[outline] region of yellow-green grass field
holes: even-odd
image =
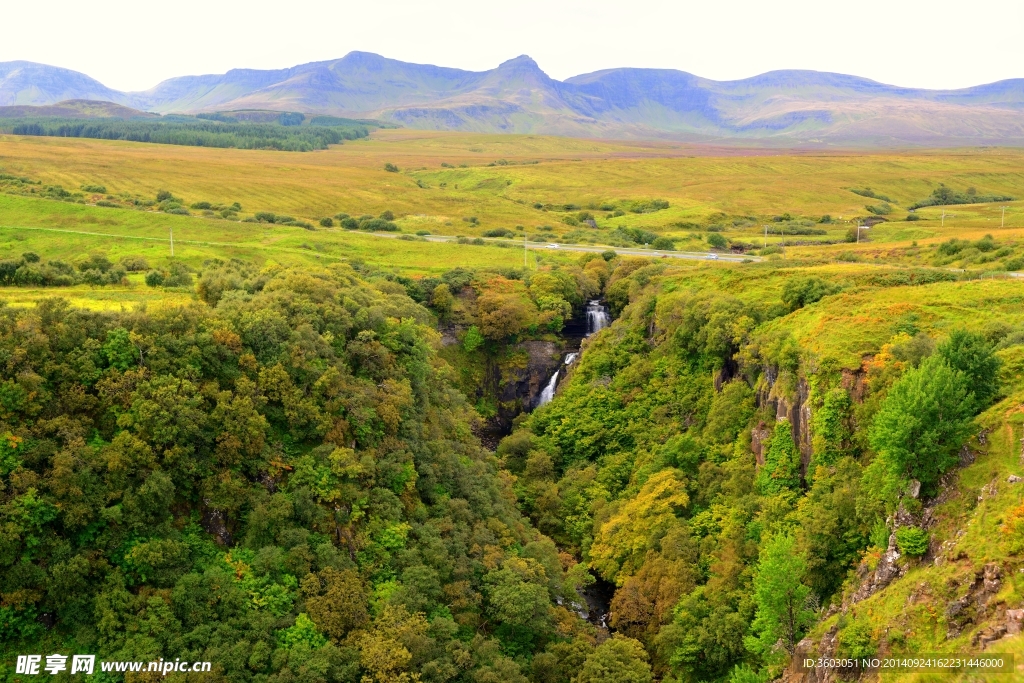
[[[76,190],[82,184],[103,184],[110,193],[152,197],[160,189],[168,189],[187,201],[240,202],[247,212],[268,210],[313,220],[340,212],[356,215],[394,211],[403,230],[475,235],[489,228],[524,226],[529,232],[548,224],[558,233],[569,231],[561,212],[534,209],[533,204],[596,206],[657,198],[671,202],[668,210],[610,218],[598,211],[596,237],[606,228],[622,225],[649,228],[681,236],[689,230],[676,224],[724,223],[727,233],[756,241],[761,224],[781,214],[814,219],[826,214],[841,222],[827,227],[830,240],[843,237],[852,218],[868,216],[865,206],[879,201],[854,194],[849,188],[868,188],[895,201],[890,224],[871,233],[875,242],[919,240],[945,236],[938,208],[921,209],[922,221],[904,224],[907,206],[926,197],[941,182],[959,190],[975,186],[980,194],[1002,194],[1024,199],[1024,149],[915,150],[876,152],[778,152],[727,150],[666,143],[613,142],[538,136],[509,136],[382,129],[369,138],[310,153],[217,149],[95,140],[0,136],[0,169]],[[991,231],[999,228],[1001,204],[947,207],[946,229]],[[1024,230],[1024,201],[1008,203],[1007,226]],[[398,164],[400,173],[384,172],[386,162]],[[476,227],[460,219],[477,216]],[[747,218],[750,226],[732,227]]]
[[[523,249],[483,245],[426,242],[335,230],[310,231],[296,227],[244,223],[159,213],[105,208],[38,198],[0,194],[0,259],[16,259],[26,252],[35,252],[47,260],[60,259],[74,263],[93,253],[102,253],[115,262],[128,255],[143,256],[154,268],[164,265],[171,260],[171,237],[173,233],[174,258],[200,270],[208,259],[238,259],[264,266],[278,264],[287,266],[348,261],[416,277],[428,274],[438,274],[457,266],[469,268],[510,268],[523,266]],[[62,296],[74,304],[96,309],[130,308],[137,304],[181,303],[192,299],[191,292],[148,288],[139,274],[130,276],[128,285],[82,286],[63,288],[34,288],[0,287],[0,299],[11,305],[29,305],[44,297]],[[569,254],[530,251],[529,263],[532,268],[572,258]]]
[[[428,243],[414,239],[404,240],[389,234],[376,235],[338,230],[308,230],[297,227],[218,220],[194,216],[178,216],[155,212],[112,209],[44,199],[0,194],[0,258],[9,258],[33,250],[48,258],[74,260],[93,251],[103,251],[114,261],[127,254],[139,254],[158,262],[170,256],[170,241],[173,233],[175,257],[196,266],[210,258],[240,258],[260,263],[295,264],[343,259],[361,261],[374,266],[399,268],[414,275],[447,270],[457,265],[468,267],[511,267],[523,264],[522,249],[445,243]],[[559,254],[531,254],[530,259],[554,260],[565,257]]]
[[[0,258],[16,257],[26,251],[71,261],[100,250],[113,260],[136,253],[158,266],[170,256],[169,235],[174,230],[175,256],[198,268],[209,258],[239,258],[262,264],[295,264],[353,260],[418,276],[455,267],[520,267],[521,249],[414,241],[416,231],[474,237],[492,228],[521,226],[534,239],[602,244],[616,226],[638,227],[683,239],[679,249],[705,250],[708,226],[720,226],[726,238],[763,247],[762,226],[781,214],[814,221],[826,213],[837,222],[818,226],[826,235],[797,236],[769,235],[768,245],[785,245],[785,252],[768,257],[780,261],[855,260],[864,268],[898,265],[1002,271],[1024,254],[1024,150],[1004,149],[794,152],[724,149],[660,142],[618,142],[550,137],[383,130],[322,152],[302,153],[222,149],[93,140],[0,136],[0,171],[76,191],[82,185],[104,185],[111,196],[151,198],[166,188],[186,202],[242,203],[244,216],[264,210],[312,221],[343,211],[356,216],[392,210],[406,240],[328,229],[301,228],[80,204],[0,193]],[[906,206],[927,196],[940,182],[961,191],[974,186],[980,194],[1005,194],[1016,202],[948,207],[944,226],[940,208],[919,209],[922,220],[905,223]],[[893,200],[889,221],[864,231],[861,245],[842,242],[854,218],[866,216],[865,205],[879,203],[849,190],[868,188]],[[1001,250],[999,263],[976,251],[967,260],[940,259],[934,246],[952,237],[974,240],[991,233]],[[107,287],[62,293],[113,307],[160,297],[141,283],[115,296]],[[652,199],[668,200],[668,210],[614,217],[598,207]],[[592,208],[598,228],[572,227],[562,221],[574,213],[559,209],[566,204]],[[531,252],[531,264],[576,258],[571,253]],[[33,301],[34,293],[17,291],[20,302]],[[397,174],[384,171],[387,162],[399,165]],[[715,266],[739,272],[751,266]],[[552,226],[538,237],[538,226]]]

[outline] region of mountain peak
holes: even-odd
[[[355,62],[370,62],[377,63],[385,61],[387,58],[375,53],[363,51],[351,51],[338,61]]]
[[[527,55],[524,54],[501,63],[497,68],[499,70],[533,70],[542,72],[537,62]]]

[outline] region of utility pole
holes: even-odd
[[[942,214],[940,227],[944,227],[944,221],[946,213],[944,209],[943,208]]]
[[[762,227],[764,227],[764,247],[767,248],[767,231],[768,225],[766,224]]]
[[[170,254],[172,258],[174,257],[174,253],[173,232],[173,227],[171,227],[170,230]]]
[[[860,235],[861,225],[860,220],[858,220],[856,226],[856,243],[860,244],[859,243],[860,239]]]

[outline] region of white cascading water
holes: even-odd
[[[590,300],[586,308],[587,326],[586,336],[590,336],[608,326],[610,319],[608,309],[597,300]],[[552,376],[538,397],[535,407],[543,406],[553,400],[561,370],[557,370]],[[564,366],[568,366],[575,362],[579,356],[579,352],[571,352],[564,358]]]
[[[610,322],[610,316],[607,308],[597,300],[588,301],[586,312],[587,318],[587,337],[595,333],[608,326]]]
[[[553,399],[559,375],[559,371],[556,371],[540,394],[537,403],[537,408],[548,403]]]

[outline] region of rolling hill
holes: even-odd
[[[0,119],[35,117],[77,118],[107,118],[130,119],[144,119],[159,118],[158,114],[138,110],[112,102],[99,100],[76,99],[63,101],[50,105],[23,105],[0,106]]]
[[[829,144],[878,146],[911,145],[1024,144],[1024,78],[956,90],[927,90],[895,87],[855,76],[799,70],[775,71],[736,81],[714,81],[676,70],[622,68],[599,71],[559,81],[551,78],[530,58],[522,55],[484,73],[409,63],[354,51],[340,59],[275,70],[235,69],[221,75],[189,76],[169,79],[144,92],[117,92],[84,75],[69,70],[24,62],[0,63],[0,104],[50,105],[68,99],[103,100],[153,112],[178,113],[265,109],[380,119],[419,129],[548,134],[590,137],[738,141],[756,144]]]

